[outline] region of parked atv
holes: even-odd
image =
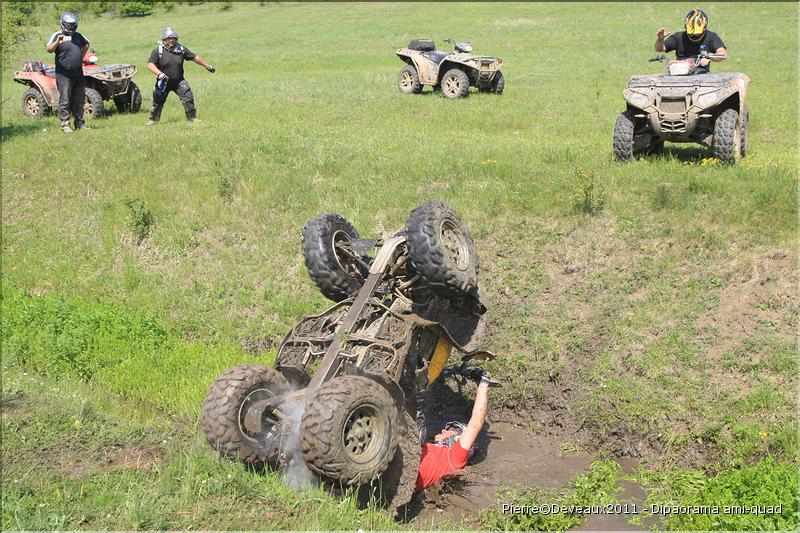
[[[98,118],[104,115],[104,101],[113,100],[119,112],[137,113],[141,108],[142,96],[138,86],[133,82],[132,78],[136,72],[136,66],[125,64],[97,65],[97,55],[92,50],[83,57],[83,72],[86,83],[86,100],[84,113],[86,117]],[[28,90],[22,96],[22,111],[25,115],[38,118],[50,112],[57,111],[58,97],[54,65],[46,65],[36,60],[24,62],[22,71],[15,72],[14,80],[27,86]]]
[[[504,91],[504,77],[501,70],[503,63],[501,59],[490,56],[477,56],[472,54],[472,46],[466,42],[456,42],[451,39],[445,39],[454,45],[455,52],[445,52],[437,51],[433,40],[413,39],[406,48],[400,48],[396,52],[399,58],[407,64],[398,75],[398,89],[405,94],[419,94],[425,85],[432,86],[436,90],[440,90],[445,98],[463,98],[467,96],[470,86],[478,87],[479,91],[500,94]]]
[[[669,61],[666,74],[632,76],[623,94],[627,104],[627,110],[618,116],[613,135],[613,153],[618,160],[630,160],[637,154],[658,152],[663,149],[664,141],[677,142],[695,142],[713,149],[717,157],[725,163],[734,163],[747,154],[749,110],[745,102],[746,94],[750,78],[742,73],[695,74],[701,58],[713,59],[721,56],[704,54],[693,58]],[[661,55],[649,60],[665,62],[667,56]]]
[[[404,229],[386,240],[361,239],[352,224],[338,214],[323,214],[311,220],[303,230],[302,247],[308,272],[323,294],[336,303],[324,313],[305,317],[293,327],[280,344],[274,368],[252,364],[236,366],[215,379],[203,403],[202,426],[208,442],[224,456],[237,457],[249,465],[290,469],[297,457],[321,480],[335,485],[356,486],[376,482],[392,509],[407,503],[413,494],[419,463],[427,386],[441,375],[454,345],[462,354],[462,362],[495,357],[480,348],[485,308],[478,296],[478,264],[472,239],[456,213],[443,202],[426,202],[412,211]]]

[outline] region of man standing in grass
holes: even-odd
[[[695,74],[709,73],[710,61],[722,62],[727,56],[727,51],[723,42],[717,34],[707,30],[708,22],[708,17],[702,9],[693,9],[686,16],[684,22],[685,31],[669,35],[665,28],[660,28],[657,33],[657,38],[655,45],[655,52],[670,52],[675,50],[677,59],[694,58],[700,56]],[[706,54],[714,54],[722,57],[711,59],[707,57],[701,57]]]
[[[211,73],[215,73],[215,68],[209,64],[198,55],[178,43],[178,33],[172,28],[167,27],[162,34],[162,42],[153,50],[146,66],[150,72],[157,76],[157,80],[153,95],[153,104],[147,125],[154,125],[159,121],[163,107],[169,92],[175,92],[183,104],[187,120],[192,122],[197,120],[193,94],[188,83],[184,78],[183,61],[188,60],[193,61],[207,69]]]
[[[488,373],[480,369],[474,369],[471,377],[477,382],[478,386],[470,420],[466,425],[460,422],[449,422],[444,426],[443,430],[434,437],[434,443],[424,443],[415,490],[419,491],[431,486],[444,477],[456,475],[463,469],[474,453],[474,444],[486,419],[488,408],[488,389],[490,385],[499,386],[496,382],[492,381]]]
[[[55,53],[55,62],[56,82],[59,95],[58,110],[62,131],[68,133],[73,131],[70,127],[69,119],[71,113],[74,118],[75,131],[84,128],[85,82],[82,66],[82,59],[89,46],[89,40],[77,32],[78,22],[78,16],[71,12],[64,12],[60,18],[61,29],[51,36],[46,47],[47,53]]]

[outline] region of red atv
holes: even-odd
[[[113,100],[119,112],[137,113],[141,108],[142,98],[139,88],[131,79],[136,72],[136,66],[126,64],[98,65],[94,50],[87,52],[83,59],[83,72],[86,83],[86,91],[85,116],[91,118],[101,117],[104,113],[104,101]],[[58,108],[58,95],[54,65],[43,64],[38,60],[24,62],[22,71],[15,72],[14,80],[29,87],[22,97],[22,113],[32,117],[41,117]]]

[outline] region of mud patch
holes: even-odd
[[[88,475],[126,469],[148,470],[154,466],[160,461],[162,453],[159,449],[151,446],[137,445],[128,445],[109,450],[95,457],[86,457],[85,451],[82,453],[76,450],[66,449],[60,452],[55,462],[59,470],[71,477],[82,477]]]
[[[459,522],[471,515],[476,515],[479,510],[494,507],[503,502],[497,502],[497,492],[501,487],[537,485],[548,488],[559,488],[591,464],[592,457],[585,455],[569,455],[561,452],[553,440],[543,437],[531,437],[527,430],[506,422],[489,423],[476,447],[476,456],[473,462],[467,466],[462,477],[455,480],[441,481],[417,496],[419,510],[417,522],[434,525],[446,520]]]
[[[739,272],[722,292],[718,306],[699,317],[695,324],[699,331],[703,332],[703,339],[708,345],[708,356],[713,359],[717,359],[727,352],[739,345],[742,340],[764,330],[768,324],[776,335],[786,340],[791,339],[796,332],[790,320],[786,320],[786,315],[796,303],[797,271],[791,256],[786,251],[778,251],[755,261],[752,267]]]

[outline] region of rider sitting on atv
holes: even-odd
[[[693,9],[687,15],[684,22],[685,31],[668,35],[668,31],[664,27],[658,30],[655,45],[655,52],[669,52],[676,50],[677,60],[685,59],[698,58],[698,65],[695,70],[694,74],[704,74],[709,72],[709,66],[711,61],[721,62],[728,56],[724,43],[716,33],[707,30],[708,22],[708,17],[705,12],[699,9]],[[708,54],[713,54],[718,56],[712,59],[704,56]]]
[[[434,484],[444,477],[457,474],[467,463],[474,453],[474,444],[487,416],[488,406],[488,388],[492,382],[488,373],[480,369],[474,369],[471,377],[478,382],[477,392],[470,420],[466,426],[460,422],[448,422],[440,433],[435,436],[434,443],[424,443],[415,490],[420,491]]]

